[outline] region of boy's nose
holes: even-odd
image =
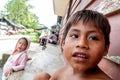
[[[83,48],[84,49],[88,49],[89,48],[87,39],[82,38],[78,40],[76,44],[77,44],[76,47]]]

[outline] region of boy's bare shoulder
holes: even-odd
[[[60,68],[59,68],[52,76],[50,80],[55,80],[59,79],[60,75],[61,77],[63,73],[64,74],[68,68],[68,66],[64,66]]]
[[[40,72],[42,73],[37,74],[34,78],[33,80],[49,80],[51,76],[47,73],[45,72]]]

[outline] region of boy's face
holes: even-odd
[[[83,72],[88,70],[96,66],[103,56],[107,54],[109,45],[106,46],[105,43],[104,35],[101,30],[98,29],[94,26],[90,24],[87,24],[83,25],[83,24],[80,20],[77,24],[73,25],[72,25],[67,34],[65,41],[64,40],[62,44],[63,52],[64,56],[70,65],[72,65],[73,69],[77,70],[78,71],[83,71]]]
[[[26,49],[27,45],[27,43],[25,39],[20,39],[17,44],[16,47],[17,51],[20,52],[24,51]]]

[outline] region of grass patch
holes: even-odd
[[[32,43],[33,42],[38,43],[39,41],[39,36],[42,34],[40,32],[36,32],[35,34],[34,32],[35,37],[30,39]]]
[[[36,43],[40,42],[39,41],[39,39],[35,38],[31,38],[30,41]]]

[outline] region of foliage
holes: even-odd
[[[4,53],[2,56],[2,60],[1,61],[2,65],[4,65],[10,55],[11,54]]]
[[[40,41],[36,38],[31,38],[31,40],[30,38],[31,42],[38,43]]]
[[[29,9],[32,9],[33,8],[32,5],[28,4],[27,3],[28,0],[8,0],[8,3],[6,5],[6,9],[8,13],[7,17],[12,20],[17,22],[25,26],[27,27],[25,28],[39,28],[40,27],[39,24],[38,17],[34,14],[29,11]]]
[[[39,36],[42,34],[39,32],[35,32],[35,37],[30,39],[32,43],[33,42],[38,43],[39,41]]]
[[[36,32],[36,36],[38,39],[41,34],[40,32]]]

